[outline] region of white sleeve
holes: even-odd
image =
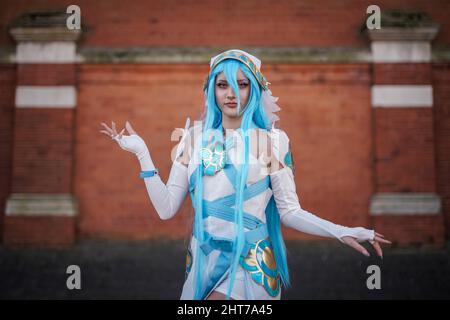
[[[293,169],[293,159],[289,143],[289,139],[285,133],[278,129],[274,129],[280,132],[271,135],[272,139],[273,154],[284,167],[270,174],[271,185],[277,207],[280,214],[280,220],[286,226],[308,234],[326,237],[336,238],[343,243],[342,237],[349,236],[356,238],[356,241],[361,242],[368,240],[373,240],[375,235],[373,230],[370,230],[360,227],[353,228],[342,226],[321,218],[303,209],[300,204],[296,191]]]
[[[148,195],[156,211],[161,219],[166,220],[175,216],[184,200],[189,189],[188,172],[188,168],[176,160],[183,149],[186,141],[187,134],[186,130],[182,137],[178,146],[168,179],[167,184],[164,184],[159,175],[145,178],[144,179]],[[145,154],[138,158],[141,166],[141,170],[147,171],[156,169],[148,151]]]

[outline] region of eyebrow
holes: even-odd
[[[224,79],[220,79],[216,82],[228,82]],[[236,81],[246,81],[249,79],[239,79]]]

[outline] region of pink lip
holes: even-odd
[[[225,103],[225,105],[231,108],[237,107],[237,103]]]

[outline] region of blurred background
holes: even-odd
[[[297,192],[303,208],[321,217],[346,226],[362,226],[379,231],[394,243],[385,249],[384,259],[365,257],[334,240],[318,238],[283,228],[289,252],[288,257],[294,285],[283,294],[286,299],[351,299],[450,298],[450,19],[450,2],[433,0],[376,1],[230,1],[131,0],[127,1],[21,1],[3,0],[0,4],[0,248],[0,299],[140,298],[147,299],[179,299],[183,282],[187,241],[191,232],[192,208],[189,196],[173,220],[160,221],[148,197],[136,158],[99,132],[101,123],[115,121],[120,131],[128,120],[146,142],[163,181],[167,181],[171,164],[170,154],[176,143],[171,137],[175,129],[184,127],[187,116],[196,121],[204,108],[202,84],[208,72],[210,58],[227,49],[244,49],[262,60],[262,69],[281,108],[279,126],[290,136],[296,171]],[[68,265],[80,266],[82,290],[69,290],[66,286]],[[370,264],[381,268],[381,289],[369,290],[366,284]]]

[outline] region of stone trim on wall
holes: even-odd
[[[8,199],[6,205],[6,216],[62,216],[73,217],[78,215],[78,206],[76,198],[70,194],[22,194],[12,193]]]
[[[431,193],[379,193],[372,196],[370,206],[370,213],[372,216],[387,215],[436,215],[441,213],[441,199],[437,194]]]

